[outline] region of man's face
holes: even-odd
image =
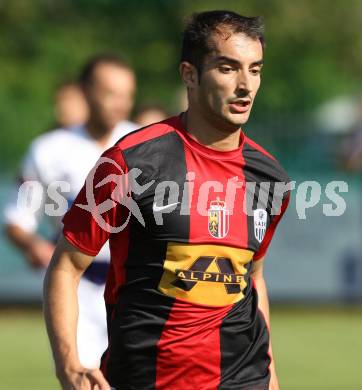
[[[58,124],[58,125],[66,127],[83,124],[85,123],[88,117],[88,106],[84,96],[80,88],[73,85],[66,85],[61,88],[56,94],[55,99],[55,114]]]
[[[94,71],[93,82],[87,91],[87,96],[92,114],[104,126],[108,128],[112,128],[120,121],[127,119],[133,107],[135,90],[135,78],[133,72],[125,68],[112,64],[99,64]]]
[[[260,85],[261,79],[260,75],[263,59],[263,51],[262,46],[259,40],[250,38],[240,32],[232,35],[227,39],[219,34],[214,34],[210,39],[210,44],[213,49],[204,59],[202,70],[199,83],[195,83],[192,99],[202,112],[203,116],[215,121],[218,126],[234,129],[247,122],[255,97]]]

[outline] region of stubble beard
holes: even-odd
[[[229,134],[238,131],[241,127],[246,121],[239,120],[241,121],[235,121],[230,118],[231,113],[225,112],[227,113],[222,112],[224,107],[224,110],[228,110],[228,107],[223,106],[219,111],[214,109],[213,108],[209,106],[208,109],[208,116],[213,123],[214,127],[215,126],[222,131]]]

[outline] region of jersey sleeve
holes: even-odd
[[[121,196],[125,196],[127,192],[125,179],[127,172],[127,167],[120,149],[117,145],[104,152],[88,175],[86,180],[83,186],[72,205],[63,218],[63,235],[70,243],[82,251],[82,252],[91,256],[96,256],[110,236],[115,230],[119,230],[128,214],[127,209],[118,202]]]
[[[37,157],[38,152],[35,144],[32,144],[29,148],[23,160],[18,176],[18,180],[13,186],[8,201],[3,209],[4,223],[16,225],[29,232],[33,232],[37,230],[40,221],[44,214],[44,184],[41,175],[41,169],[40,169]]]
[[[264,257],[268,249],[274,234],[277,226],[282,218],[288,206],[290,198],[290,192],[291,191],[287,192],[283,200],[280,208],[280,212],[275,215],[267,229],[263,240],[260,246],[258,251],[254,253],[253,260],[257,261]]]

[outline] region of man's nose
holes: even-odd
[[[238,72],[237,87],[238,92],[243,95],[247,95],[251,92],[252,88],[251,83],[251,77],[248,72],[241,70]]]

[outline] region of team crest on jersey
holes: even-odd
[[[255,236],[259,243],[262,241],[265,235],[267,222],[267,214],[266,210],[262,209],[257,209],[255,210],[254,211],[254,232]]]
[[[217,200],[211,201],[209,210],[208,211],[208,228],[209,232],[213,237],[218,238],[224,238],[228,234],[229,228],[229,211],[226,207],[225,202],[218,199]]]

